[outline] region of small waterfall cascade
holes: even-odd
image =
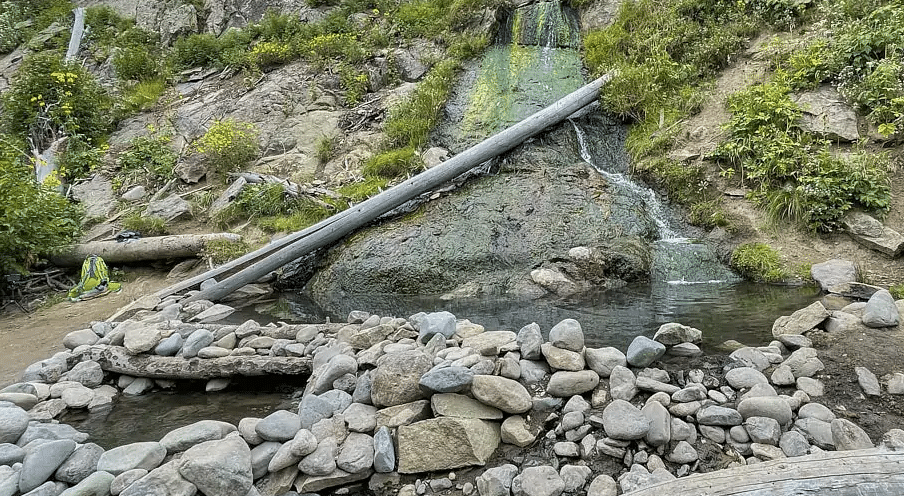
[[[505,18],[501,20],[493,43],[470,73],[458,95],[453,94],[450,117],[457,127],[449,132],[453,142],[463,149],[516,123],[584,85],[582,73],[582,62],[579,49],[581,41],[577,15],[573,10],[557,1],[541,1],[521,6],[507,12]]]
[[[651,273],[651,280],[676,284],[717,283],[738,281],[738,277],[720,263],[717,257],[707,245],[682,236],[670,225],[665,207],[652,189],[633,181],[623,173],[610,171],[600,165],[591,152],[585,132],[574,120],[570,120],[575,132],[581,158],[603,176],[609,183],[627,191],[641,203],[658,228],[659,239],[653,243]]]

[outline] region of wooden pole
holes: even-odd
[[[270,272],[312,251],[332,244],[387,212],[427,191],[434,189],[490,159],[517,146],[527,139],[560,122],[596,100],[601,88],[609,79],[609,75],[604,75],[529,117],[440,164],[319,223],[282,240],[266,248],[273,253],[263,258],[254,254],[247,255],[242,263],[259,258],[252,264],[215,285],[191,296],[185,302],[203,299],[216,301],[245,284],[255,281]],[[199,282],[214,276],[211,272],[194,278]]]
[[[194,257],[205,248],[207,242],[223,240],[233,242],[241,241],[241,235],[230,233],[213,233],[211,234],[161,236],[134,239],[123,242],[111,241],[98,241],[61,247],[57,253],[50,256],[51,262],[59,266],[80,266],[87,256],[94,254],[99,256],[109,263],[125,263],[154,260]]]
[[[891,451],[884,448],[874,448],[861,450],[824,452],[819,454],[779,459],[762,463],[699,474],[659,483],[627,493],[623,496],[652,496],[675,495],[716,496],[830,495],[835,496],[860,496],[864,495],[893,496],[904,494],[904,451]]]

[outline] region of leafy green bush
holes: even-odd
[[[21,30],[16,26],[28,19],[26,9],[18,2],[8,1],[4,1],[0,3],[0,54],[4,54],[12,51],[20,44],[23,39],[21,36]]]
[[[359,71],[347,65],[342,65],[339,71],[340,81],[340,86],[345,92],[344,99],[346,104],[351,106],[360,102],[367,93],[369,80],[366,72]]]
[[[23,164],[24,156],[7,144],[9,140],[0,138],[0,273],[24,272],[42,255],[50,253],[54,247],[73,242],[78,234],[81,216],[74,206],[56,192],[35,183],[32,168]]]
[[[124,47],[117,51],[113,58],[113,66],[119,79],[125,81],[132,80],[143,81],[153,79],[158,77],[158,66],[156,57],[152,56],[149,50],[145,46]]]
[[[739,169],[743,178],[754,186],[753,196],[775,221],[801,222],[813,230],[826,232],[840,228],[843,215],[855,205],[883,213],[889,206],[890,188],[887,172],[887,157],[873,156],[860,152],[845,158],[834,156],[830,151],[830,143],[804,132],[797,123],[801,111],[788,97],[790,88],[779,72],[776,81],[753,86],[730,96],[726,105],[733,115],[727,127],[729,137],[718,146],[713,156]]]
[[[121,172],[117,179],[128,178],[145,184],[166,181],[172,177],[177,158],[176,154],[169,146],[172,137],[164,134],[152,133],[148,135],[138,137],[132,140],[129,147],[119,155],[119,164]]]
[[[166,222],[163,218],[155,216],[144,216],[138,213],[134,213],[126,217],[122,220],[122,228],[125,230],[135,231],[146,237],[151,236],[158,236],[166,234]]]
[[[779,282],[788,278],[790,274],[784,267],[779,254],[774,248],[762,243],[749,243],[740,246],[734,250],[731,256],[730,265],[744,278],[759,282]]]
[[[227,119],[226,120],[216,121],[200,139],[196,147],[197,151],[205,154],[210,161],[213,169],[223,173],[235,171],[251,160],[258,158],[259,154],[259,146],[257,140],[257,130],[254,124]]]
[[[0,128],[22,141],[30,139],[33,146],[43,150],[58,136],[79,134],[87,139],[98,140],[110,130],[112,125],[111,111],[112,100],[89,72],[77,63],[66,63],[56,54],[49,52],[32,54],[25,59],[16,74],[11,86],[2,96],[3,113],[0,117]]]
[[[690,208],[688,219],[691,224],[709,229],[717,227],[725,228],[731,231],[731,222],[728,216],[722,207],[722,202],[720,198],[715,199],[700,201],[693,204]]]
[[[395,13],[394,18],[400,34],[406,39],[421,38],[428,38],[443,30],[447,26],[446,14],[449,9],[450,2],[446,0],[414,0],[407,2],[401,3]]]
[[[135,27],[135,21],[119,15],[113,8],[105,5],[87,7],[85,14],[85,24],[88,28],[85,35],[85,40],[103,49],[108,49],[115,46],[121,42],[120,36],[125,32]],[[150,44],[150,40],[144,39],[145,43],[128,43],[125,45],[145,45]]]
[[[369,159],[362,168],[362,171],[366,177],[372,177],[388,179],[393,179],[402,178],[419,172],[423,167],[423,162],[411,146],[407,148],[390,150],[374,156]]]
[[[71,183],[86,176],[93,171],[100,167],[104,155],[108,149],[108,145],[104,144],[97,146],[82,137],[74,136],[67,141],[65,152],[59,157],[58,166],[59,174],[69,182]]]
[[[159,79],[140,81],[124,88],[120,103],[122,111],[128,114],[150,109],[156,105],[160,98],[165,92],[167,88],[166,82]]]

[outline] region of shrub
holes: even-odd
[[[118,50],[113,57],[113,65],[118,78],[123,81],[133,80],[142,81],[153,79],[158,76],[158,65],[155,57],[153,57],[147,48],[143,46],[135,46],[131,47],[125,47]]]
[[[110,130],[112,123],[111,114],[112,100],[91,75],[79,63],[65,63],[57,54],[46,52],[32,55],[25,59],[8,91],[2,95],[3,112],[1,117],[3,130],[21,140],[30,139],[33,147],[43,150],[58,136],[81,134],[87,139],[98,140]]]
[[[343,65],[340,69],[339,73],[340,77],[340,86],[345,92],[344,99],[346,104],[351,106],[360,102],[366,94],[368,89],[368,76],[366,72],[361,72],[347,65]]]
[[[410,99],[391,110],[384,130],[387,136],[388,146],[392,148],[398,148],[409,147],[413,149],[421,146],[426,142],[429,131],[434,127],[438,119],[442,108],[448,98],[459,64],[456,60],[447,59],[435,65],[424,79],[417,87]]]
[[[759,282],[779,282],[788,278],[790,274],[783,266],[779,253],[768,245],[761,243],[749,243],[740,246],[734,250],[731,256],[730,265],[744,278]]]
[[[0,54],[4,54],[12,51],[22,42],[21,30],[17,29],[17,25],[27,19],[27,13],[25,8],[17,2],[8,1],[0,2]]]
[[[133,139],[128,148],[119,155],[119,165],[122,173],[117,179],[126,178],[144,183],[161,182],[168,180],[173,176],[173,170],[178,156],[169,146],[171,139],[169,135],[153,133]]]
[[[232,172],[238,169],[248,162],[257,158],[259,154],[259,148],[257,140],[257,130],[254,124],[227,119],[215,122],[201,138],[196,146],[197,151],[205,154],[210,161],[213,169],[225,173]]]
[[[372,157],[363,166],[362,171],[366,177],[372,177],[388,179],[394,179],[408,176],[416,173],[423,168],[423,163],[418,155],[416,155],[413,148],[409,147],[387,151]]]
[[[124,218],[122,222],[122,229],[127,230],[135,231],[144,236],[158,236],[166,234],[166,222],[163,218],[155,216],[146,216],[136,213]]]
[[[58,171],[61,176],[71,183],[77,180],[85,177],[93,171],[100,167],[104,155],[109,148],[107,144],[96,146],[89,141],[79,136],[75,136],[70,138],[66,144],[66,148],[63,154],[59,157],[58,164]]]
[[[293,52],[290,46],[284,42],[274,41],[262,41],[251,48],[247,55],[249,64],[255,68],[266,69],[283,64],[291,60],[294,56]]]
[[[325,163],[335,154],[336,138],[334,137],[322,136],[317,143],[317,158],[320,163]]]
[[[141,81],[124,88],[120,103],[122,112],[131,113],[147,110],[155,106],[167,88],[165,81],[158,79],[153,80]]]
[[[51,189],[35,184],[32,168],[23,163],[24,156],[7,144],[8,140],[0,139],[0,273],[25,272],[41,255],[50,253],[55,247],[73,242],[78,235],[81,215],[71,203]]]
[[[421,38],[428,38],[442,31],[447,24],[446,17],[450,2],[441,0],[414,0],[400,4],[394,15],[394,19],[401,35],[406,39]]]

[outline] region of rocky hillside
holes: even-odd
[[[462,149],[447,131],[458,117],[454,105],[471,94],[472,77],[487,66],[488,46],[524,47],[527,36],[500,36],[547,17],[547,1],[522,10],[500,2],[422,1],[401,3],[361,2],[83,1],[87,31],[70,63],[63,60],[75,18],[67,1],[0,2],[0,24],[11,27],[0,41],[4,166],[21,182],[29,155],[57,165],[57,173],[40,173],[44,186],[61,188],[80,204],[81,213],[61,204],[53,218],[83,223],[82,240],[109,239],[126,230],[144,235],[232,230],[243,235],[244,244],[208,246],[204,254],[212,265],[347,208]],[[601,110],[630,124],[626,149],[611,154],[668,197],[701,232],[685,226],[686,234],[703,234],[742,275],[761,280],[791,280],[812,264],[832,257],[859,260],[863,278],[892,286],[901,280],[896,258],[903,239],[894,231],[902,216],[896,182],[902,71],[885,49],[894,37],[898,8],[877,0],[873,10],[841,0],[817,2],[750,2],[727,7],[708,2],[694,8],[677,1],[651,11],[651,2],[578,2],[553,9],[580,26],[582,62],[594,75],[615,69],[620,76],[601,95]],[[649,242],[659,236],[627,198],[582,163],[567,125],[486,169],[492,174],[428,196],[406,216],[360,234],[303,270],[297,284],[313,272],[314,292],[391,291],[472,295],[481,293],[560,294],[649,276]],[[50,245],[68,241],[76,231],[59,223],[25,243],[4,240],[5,252],[24,254],[2,260],[6,270],[29,266]],[[581,124],[594,132],[617,137],[623,131],[598,115]],[[552,48],[567,49],[571,36],[556,35]],[[9,223],[22,233],[26,211]],[[5,199],[3,203],[36,204],[41,202]]]

